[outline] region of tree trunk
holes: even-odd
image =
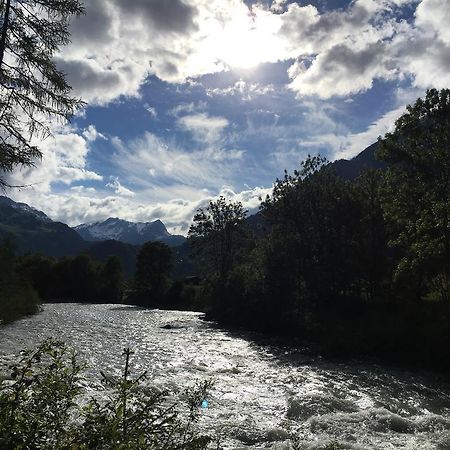
[[[0,42],[0,72],[2,67],[6,43],[7,32],[9,25],[9,18],[10,12],[11,0],[6,0],[5,11],[3,17],[3,22],[1,31]],[[2,5],[3,7],[3,3],[2,1]]]

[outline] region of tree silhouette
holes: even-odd
[[[134,280],[134,286],[135,290],[132,299],[133,302],[147,306],[160,304],[163,297],[168,286],[168,279],[172,265],[172,251],[166,244],[159,242],[153,242],[149,241],[142,246],[138,254],[136,264],[136,270]]]
[[[53,56],[60,47],[69,43],[69,21],[72,16],[83,13],[83,6],[79,0],[0,0],[0,188],[9,186],[4,176],[18,166],[33,166],[42,155],[38,147],[32,143],[33,138],[44,138],[50,135],[50,119],[68,120],[82,104],[81,100],[70,97],[71,87],[67,84],[64,73],[57,69]]]
[[[240,202],[228,201],[222,196],[215,201],[210,201],[209,206],[205,209],[200,208],[195,215],[193,219],[193,223],[189,230],[188,236],[193,244],[198,248],[199,252],[212,266],[216,272],[223,276],[231,269],[239,243],[238,238],[244,228],[242,226],[247,213]]]
[[[450,89],[438,90],[432,89],[427,91],[425,99],[418,99],[396,122],[395,131],[387,134],[380,144],[379,156],[391,164],[386,174],[384,189],[384,203],[385,215],[391,224],[393,236],[391,240],[392,245],[403,250],[403,255],[395,272],[398,279],[410,275],[412,282],[424,284],[431,283],[441,299],[450,301],[450,121]],[[420,285],[417,290],[418,300],[421,296]]]

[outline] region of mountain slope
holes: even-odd
[[[26,253],[42,253],[49,256],[53,256],[57,257],[69,255],[74,255],[84,250],[87,245],[83,239],[73,230],[67,225],[60,222],[54,222],[42,212],[22,203],[17,203],[6,197],[0,195],[0,239],[12,239],[16,246],[17,252],[21,254]]]
[[[375,154],[379,144],[376,142],[365,149],[355,157],[349,160],[343,159],[334,161],[331,165],[335,170],[337,175],[346,180],[353,181],[367,169],[385,169],[388,165],[384,162],[376,159]]]
[[[90,224],[82,224],[73,228],[84,240],[91,241],[115,240],[134,245],[141,245],[148,241],[159,241],[165,243],[170,246],[177,246],[182,244],[185,240],[184,236],[175,235],[171,235],[167,230],[164,224],[159,220],[144,223],[142,222],[135,223],[116,218],[110,218],[102,222],[97,222]]]

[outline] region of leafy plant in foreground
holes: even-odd
[[[183,421],[180,417],[177,403],[167,403],[168,391],[157,392],[142,388],[142,383],[147,377],[146,371],[135,379],[130,379],[129,362],[131,352],[128,347],[123,354],[126,360],[122,379],[114,380],[102,373],[103,383],[112,390],[109,399],[104,405],[94,397],[83,410],[84,422],[79,430],[78,443],[84,448],[107,449],[111,448],[130,449],[183,449],[190,450],[206,448],[211,439],[205,436],[199,436],[192,427],[192,423],[198,420],[198,406],[205,397],[205,390],[208,385],[204,383],[198,390],[188,391],[189,417],[187,421]]]
[[[77,362],[76,355],[61,342],[50,339],[41,344],[37,350],[23,352],[18,363],[10,366],[10,375],[0,382],[0,448],[17,450],[30,448],[45,449],[137,449],[197,450],[206,449],[212,438],[199,434],[194,426],[199,417],[199,405],[206,396],[207,389],[211,386],[210,381],[199,384],[193,389],[187,389],[185,395],[188,406],[187,415],[180,414],[180,405],[169,400],[167,391],[157,392],[142,385],[148,374],[143,374],[134,379],[130,378],[130,349],[124,349],[125,365],[123,374],[118,381],[102,373],[103,383],[108,390],[106,399],[93,398],[84,406],[80,406],[81,382],[81,367]]]
[[[66,448],[69,442],[69,419],[76,405],[74,401],[80,391],[79,382],[79,375],[81,367],[77,362],[74,353],[66,348],[63,343],[52,340],[47,340],[34,351],[23,351],[19,362],[10,366],[10,377],[0,384],[0,449],[19,449],[38,448],[43,449]]]

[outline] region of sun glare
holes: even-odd
[[[252,14],[238,10],[227,24],[218,29],[211,30],[211,34],[208,38],[209,44],[209,50],[213,52],[217,59],[227,66],[231,68],[251,69],[263,62],[275,62],[279,57],[282,46],[280,40],[277,36],[279,25],[277,18],[262,11]]]

